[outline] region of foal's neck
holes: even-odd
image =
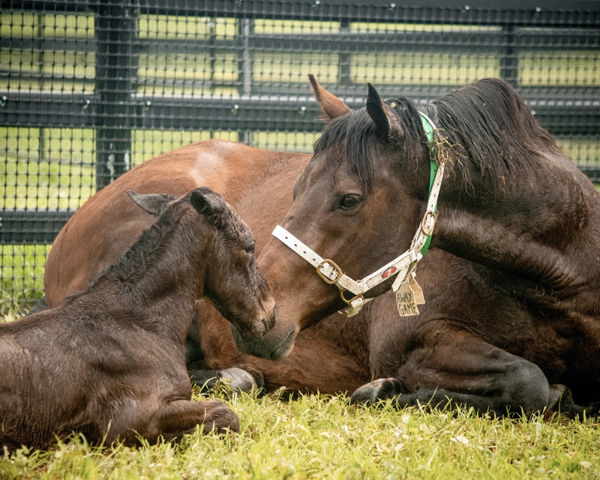
[[[109,299],[108,303],[119,309],[128,309],[134,312],[134,318],[140,318],[140,327],[174,339],[183,344],[191,322],[196,302],[202,294],[206,272],[206,263],[205,252],[209,236],[181,233],[187,228],[184,220],[176,221],[162,219],[143,234],[139,241],[112,267],[98,281],[96,285],[103,295],[107,290],[114,295],[114,299]]]

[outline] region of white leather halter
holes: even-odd
[[[414,278],[414,272],[418,262],[426,251],[435,226],[437,205],[440,190],[444,172],[444,163],[438,164],[431,160],[431,166],[432,170],[430,190],[426,211],[409,249],[393,260],[359,281],[355,280],[344,274],[340,267],[331,259],[324,259],[301,241],[278,224],[271,234],[314,267],[318,275],[328,284],[336,285],[340,291],[341,298],[349,305],[339,312],[349,317],[358,313],[366,302],[370,301],[372,297],[364,298],[366,293],[396,274],[392,289],[396,294],[402,285],[408,286],[409,282],[418,287]],[[432,141],[434,126],[429,118],[421,114],[423,125],[429,141]],[[347,290],[354,296],[349,299],[344,295]]]

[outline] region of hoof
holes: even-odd
[[[228,386],[235,391],[242,392],[250,392],[251,390],[259,388],[256,380],[252,374],[241,368],[233,367],[228,369],[218,371],[217,376],[220,382]]]
[[[547,418],[554,416],[556,414],[563,414],[569,417],[574,418],[579,415],[581,415],[587,409],[576,404],[573,398],[571,390],[563,384],[554,384],[550,386],[550,391],[549,400],[544,417]]]
[[[387,399],[401,393],[398,382],[393,378],[381,378],[364,385],[355,390],[350,399],[350,404],[367,403],[373,404],[378,401]]]
[[[203,401],[202,404],[205,409],[206,415],[203,424],[203,432],[207,433],[211,431],[215,431],[219,433],[239,432],[239,420],[237,416],[229,406],[222,402],[214,400]]]

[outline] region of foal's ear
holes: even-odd
[[[308,74],[314,95],[320,106],[326,121],[330,121],[338,117],[346,114],[352,111],[344,102],[323,88],[317,81],[313,74]]]
[[[373,85],[368,82],[368,95],[366,103],[366,108],[368,113],[375,125],[377,135],[382,138],[394,137],[399,138],[403,136],[403,131],[398,119],[388,106],[382,101],[377,91]]]
[[[148,213],[155,216],[159,216],[162,212],[175,197],[171,195],[163,194],[140,194],[128,189],[127,193],[132,200],[139,206]]]
[[[207,188],[198,188],[191,192],[190,202],[195,209],[201,214],[206,216],[210,216],[222,207],[224,203],[220,195]]]

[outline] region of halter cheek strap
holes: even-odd
[[[435,225],[437,214],[437,204],[445,167],[443,163],[439,165],[431,159],[430,164],[430,180],[429,195],[426,212],[414,237],[409,249],[384,266],[361,280],[357,281],[346,275],[334,261],[329,259],[324,259],[301,241],[278,224],[271,234],[278,239],[315,268],[318,275],[328,284],[336,285],[340,291],[341,298],[349,305],[340,312],[347,316],[352,316],[359,312],[364,304],[372,299],[372,297],[365,298],[365,294],[391,277],[397,275],[391,288],[397,295],[398,308],[401,315],[410,315],[418,313],[415,303],[423,303],[422,296],[414,275],[417,264],[428,248]],[[429,143],[433,142],[434,125],[426,115],[420,114],[425,132]],[[346,292],[350,292],[353,296],[347,299]]]
[[[425,134],[430,146],[430,154],[435,152],[435,147],[433,144],[435,126],[429,117],[423,113],[419,112]],[[436,162],[430,160],[430,179],[429,194],[431,199],[432,193],[436,179],[439,166]],[[431,241],[431,233],[425,241],[422,251],[423,256],[428,249]],[[436,201],[433,207],[433,213],[437,216],[437,197],[441,183],[441,176],[439,180],[440,184],[437,188]],[[442,171],[444,166],[442,163]],[[428,212],[429,210],[429,204],[428,206]]]

